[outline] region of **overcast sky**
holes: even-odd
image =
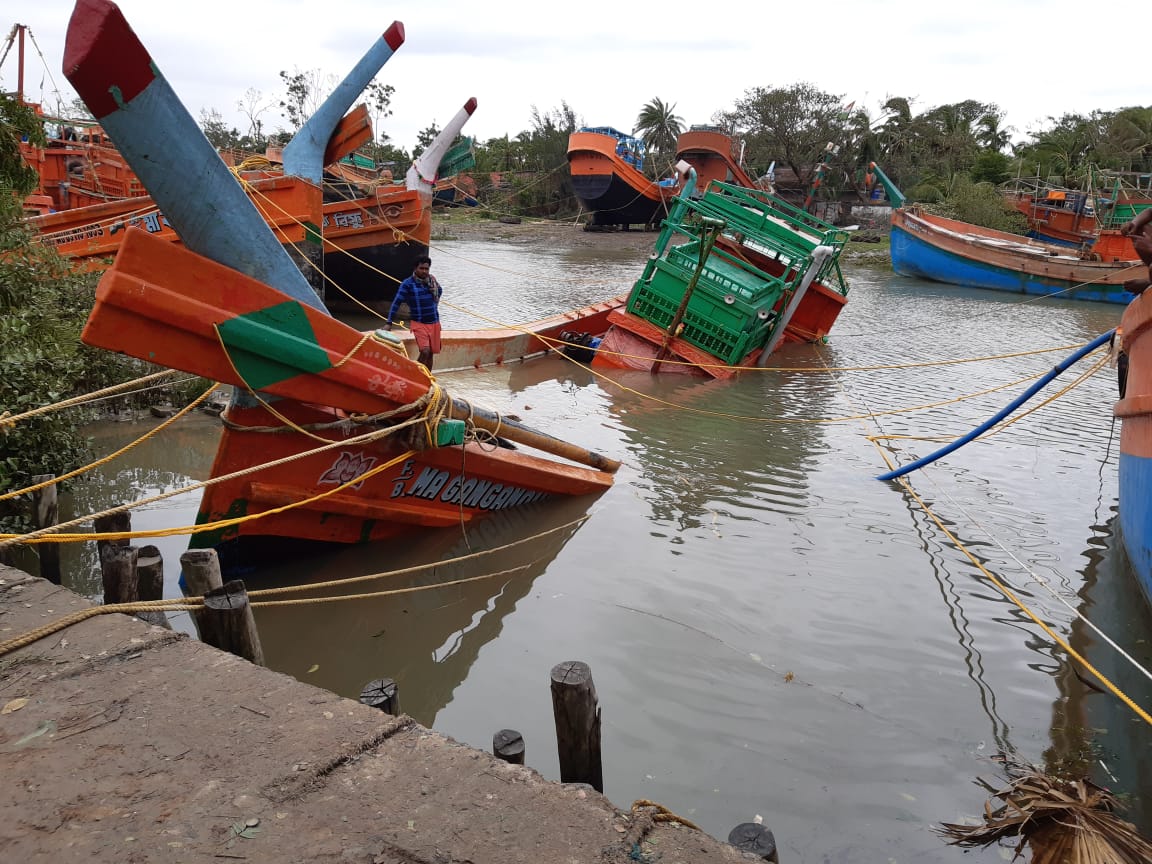
[[[392,116],[383,123],[394,144],[411,150],[419,130],[444,123],[473,95],[480,105],[464,131],[483,140],[530,129],[533,105],[545,114],[566,101],[585,124],[631,129],[642,106],[656,96],[672,104],[687,124],[705,123],[753,87],[776,87],[806,81],[877,113],[887,96],[913,97],[915,111],[968,98],[999,104],[1018,139],[1049,115],[1152,104],[1152,73],[1138,66],[1138,37],[1152,21],[1152,6],[1124,0],[1096,5],[1068,0],[977,0],[948,4],[904,0],[806,3],[613,2],[574,0],[570,3],[438,0],[228,3],[213,0],[121,0],[120,8],[194,118],[213,107],[243,133],[248,125],[236,104],[254,87],[272,104],[284,95],[279,72],[318,70],[342,77],[394,20],[403,22],[408,38],[377,78],[395,87]],[[31,29],[36,44],[27,43],[25,85],[29,98],[52,104],[58,88],[73,98],[60,66],[72,0],[4,4]],[[0,87],[16,89],[15,48],[0,69]],[[275,107],[262,115],[267,132],[287,124]],[[3,32],[16,20],[0,21]]]

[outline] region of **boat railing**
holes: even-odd
[[[772,235],[787,243],[795,243],[809,252],[818,245],[826,245],[838,251],[847,243],[849,236],[847,232],[784,201],[765,191],[712,181],[697,203],[701,211],[714,218],[724,219],[730,226],[739,225],[742,231],[755,235]]]

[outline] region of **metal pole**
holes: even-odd
[[[820,245],[815,248],[812,253],[811,261],[787,306],[768,343],[762,351],[757,360],[757,367],[766,367],[770,355],[778,345],[782,338],[790,320],[814,278],[820,270],[825,259],[835,252],[831,247]]]

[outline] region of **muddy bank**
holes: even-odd
[[[444,240],[473,240],[524,245],[547,243],[567,248],[586,247],[647,252],[651,250],[659,232],[635,229],[628,231],[585,231],[582,225],[572,222],[561,222],[523,218],[519,224],[508,224],[493,220],[482,220],[470,215],[438,214],[433,216],[432,245]],[[840,256],[843,262],[872,266],[890,265],[889,247],[886,235],[880,243],[851,243]]]

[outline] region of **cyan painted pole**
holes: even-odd
[[[299,129],[283,150],[284,174],[301,177],[319,185],[323,178],[323,155],[333,132],[341,119],[383,66],[405,41],[405,31],[401,22],[395,21],[372,46],[308,121]]]
[[[106,0],[78,0],[69,24],[65,44],[64,73],[97,120],[113,138],[119,150],[188,249],[267,284],[305,304],[324,310],[324,305],[172,89],[116,5]]]
[[[929,455],[892,471],[879,475],[878,480],[892,480],[925,466],[954,451],[978,437],[1013,412],[1069,367],[1110,340],[1117,331],[1113,330],[1103,334],[1075,352],[1052,369],[1027,389],[1024,393],[987,421],[962,437]]]

